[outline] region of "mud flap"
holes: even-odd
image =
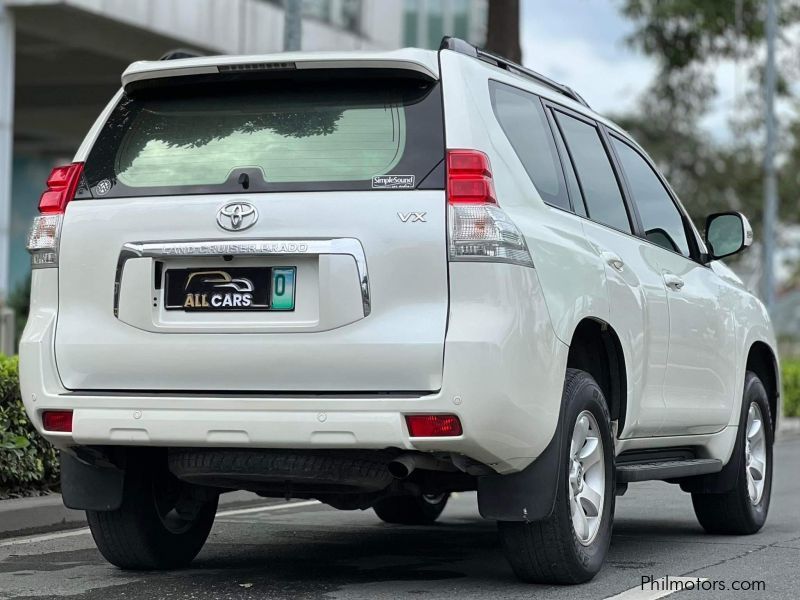
[[[115,466],[109,462],[93,460],[89,457],[81,457],[68,451],[61,451],[61,491],[63,502],[67,508],[102,512],[115,510],[119,508],[122,502],[125,471]]]
[[[676,481],[680,486],[681,490],[685,492],[706,494],[713,493],[725,493],[735,488],[738,480],[743,452],[744,437],[738,430],[736,440],[729,462],[720,471],[715,473],[684,478]]]
[[[562,415],[559,415],[559,424],[551,441],[539,457],[521,472],[507,475],[494,474],[478,478],[478,501],[480,514],[487,519],[502,521],[537,521],[547,519],[554,510],[557,492],[561,477],[560,458],[563,454]]]

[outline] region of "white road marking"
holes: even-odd
[[[285,503],[247,508],[230,510],[217,512],[217,517],[223,517],[258,513],[284,509],[298,508],[322,504],[316,500],[308,500],[306,501]]]
[[[89,534],[91,530],[87,527],[84,528],[48,534],[17,538],[4,541],[0,541],[0,547],[4,547],[20,545],[25,545],[78,536]],[[301,508],[321,504],[318,500],[308,500],[307,501],[293,502],[222,511],[217,512],[217,517],[224,517],[273,511],[277,510]]]
[[[24,545],[53,540],[58,539],[71,537],[88,534],[90,532],[88,527],[50,534],[19,538],[9,540],[0,542],[0,547],[3,547],[17,545]]]
[[[697,582],[707,581],[707,578],[693,577],[682,577],[666,576],[652,582],[640,585],[613,596],[606,598],[606,600],[654,600],[663,598],[677,592],[693,590],[697,589]],[[691,588],[685,584],[692,581],[695,585]]]

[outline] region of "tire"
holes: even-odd
[[[86,511],[87,518],[93,538],[100,552],[108,562],[124,570],[155,570],[174,569],[188,566],[204,545],[214,521],[219,497],[214,495],[209,499],[193,499],[186,494],[188,488],[167,472],[165,460],[128,460],[122,503],[117,510],[106,512]],[[174,509],[180,507],[181,515]]]
[[[733,451],[738,452],[738,471],[733,489],[723,493],[692,493],[692,502],[696,516],[701,525],[709,534],[748,535],[758,532],[766,521],[771,495],[774,433],[771,426],[772,420],[767,393],[758,376],[751,372],[746,372],[742,408],[737,443]]]
[[[526,582],[552,584],[577,584],[591,580],[602,567],[610,544],[615,502],[614,454],[609,412],[602,391],[590,374],[574,369],[567,369],[562,401],[564,437],[560,462],[560,474],[554,510],[548,519],[536,522],[500,521],[498,525],[503,551],[517,577]],[[581,519],[579,513],[574,511],[573,496],[580,505],[579,512],[590,517]],[[573,460],[573,445],[576,449],[575,457],[585,457],[581,460]],[[589,430],[581,443],[581,431]]]
[[[408,525],[430,525],[440,516],[446,505],[450,494],[443,494],[434,497],[430,496],[413,496],[409,495],[393,496],[379,500],[372,508],[381,520],[388,523]]]

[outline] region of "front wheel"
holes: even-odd
[[[735,448],[739,453],[739,465],[734,488],[724,493],[692,493],[692,501],[695,513],[702,527],[711,534],[746,535],[758,532],[766,521],[771,496],[773,435],[770,410],[767,393],[760,379],[753,372],[747,372],[745,381],[742,410],[738,434],[740,438]]]
[[[180,482],[166,470],[166,462],[145,460],[129,461],[125,479],[123,502],[117,510],[105,512],[87,511],[87,518],[92,535],[99,550],[107,561],[122,569],[135,570],[173,569],[187,566],[202,548],[214,522],[218,501],[218,495],[204,496],[192,495],[190,487]]]
[[[602,567],[610,543],[615,500],[614,457],[609,413],[601,389],[589,373],[568,368],[562,399],[566,444],[560,460],[560,477],[553,514],[545,520],[533,523],[504,521],[498,523],[503,550],[517,577],[526,582],[557,584],[578,584],[592,579]]]

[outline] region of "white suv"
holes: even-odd
[[[615,498],[633,481],[667,480],[690,492],[699,521],[709,532],[739,534],[757,532],[766,519],[770,497],[773,436],[780,407],[775,341],[765,308],[719,259],[751,245],[752,229],[738,212],[709,216],[703,240],[646,153],[621,128],[593,113],[575,91],[451,37],[438,52],[408,49],[393,52],[204,57],[133,63],[122,76],[123,88],[100,116],[70,165],[53,170],[29,239],[33,270],[31,313],[20,347],[22,392],[29,416],[43,436],[62,449],[62,491],[66,505],[85,510],[98,548],[112,564],[131,569],[180,567],[194,559],[212,526],[219,493],[240,488],[275,497],[314,498],[340,509],[373,509],[382,520],[395,523],[430,523],[439,516],[451,491],[476,490],[481,515],[497,521],[505,552],[516,574],[525,581],[573,583],[589,580],[600,569],[610,543]]]

